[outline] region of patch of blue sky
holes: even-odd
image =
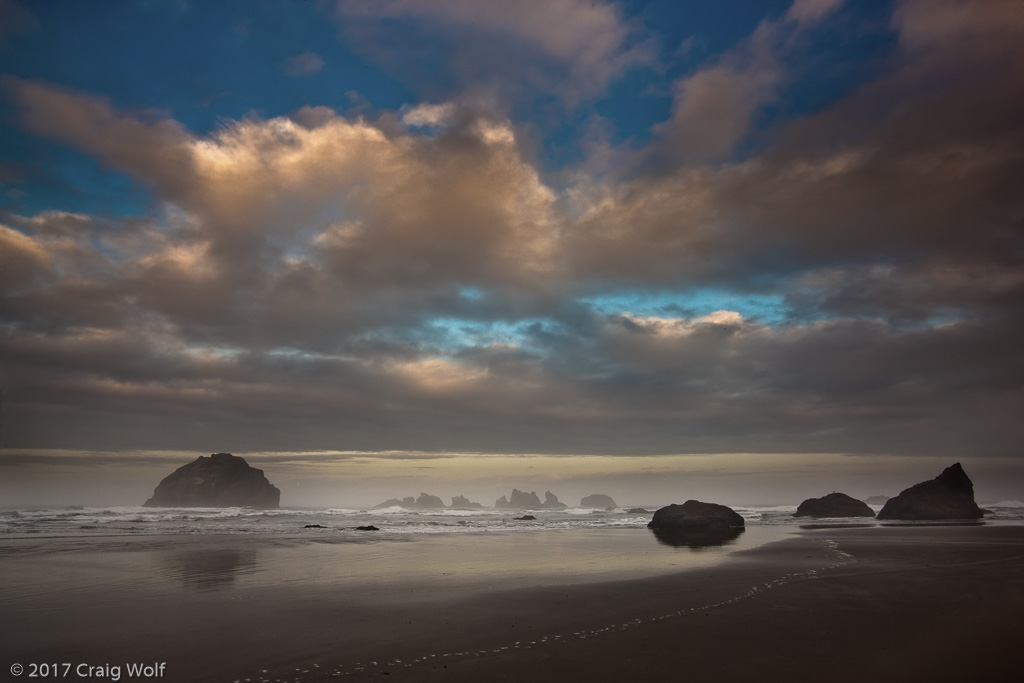
[[[774,326],[785,324],[789,320],[791,311],[783,296],[778,294],[762,294],[738,293],[718,288],[705,288],[691,291],[626,291],[585,298],[580,301],[590,306],[595,310],[607,314],[630,314],[649,317],[684,318],[697,318],[722,310],[737,312],[746,319]]]
[[[506,345],[535,351],[534,339],[539,329],[551,332],[561,327],[555,320],[533,317],[512,322],[508,321],[481,321],[450,317],[439,317],[430,320],[428,324],[430,331],[436,335],[440,350],[452,353],[468,348],[478,348],[496,345]]]
[[[0,159],[0,171],[4,165],[17,170],[17,175],[0,182],[0,209],[26,216],[33,216],[49,209],[94,216],[143,217],[152,213],[153,195],[149,189],[133,181],[128,175],[104,166],[99,162],[81,153],[35,137],[23,135],[14,128],[3,127],[0,131],[0,148],[5,149]]]
[[[460,288],[459,295],[463,298],[472,301],[482,301],[486,296],[486,292],[476,287],[467,286]]]
[[[289,361],[316,362],[333,359],[339,359],[338,355],[291,347],[280,347],[266,351],[265,355],[273,359],[281,359]]]
[[[371,68],[341,41],[329,6],[318,3],[252,3],[245,0],[190,4],[187,11],[178,11],[173,3],[140,4],[89,3],[61,0],[31,6],[42,29],[11,35],[7,54],[17,54],[17,60],[0,61],[0,71],[25,79],[35,79],[83,92],[100,93],[118,109],[153,109],[156,119],[167,114],[202,136],[225,121],[253,114],[266,118],[285,115],[307,105],[324,105],[342,112],[369,102],[373,106],[393,109],[412,99],[409,89],[378,69]],[[303,53],[314,53],[323,60],[323,66],[298,75],[286,69],[287,60]]]

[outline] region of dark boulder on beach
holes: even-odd
[[[843,493],[833,492],[820,498],[810,498],[802,502],[793,516],[798,517],[834,518],[843,517],[875,517],[874,511],[865,503]]]
[[[588,508],[603,509],[616,508],[617,506],[615,502],[610,496],[603,494],[592,494],[581,499],[580,506],[582,508]]]
[[[527,514],[519,517],[517,517],[513,518],[518,521],[534,521],[537,519],[535,516]]]
[[[983,512],[975,502],[973,484],[959,462],[945,469],[936,479],[919,483],[903,491],[895,497],[887,501],[878,515],[878,519],[919,520],[974,519],[983,518]]]
[[[201,456],[194,461],[179,468],[162,480],[156,488],[152,497],[143,504],[147,507],[250,507],[264,509],[275,509],[279,507],[280,491],[268,481],[262,470],[251,467],[243,458],[227,453],[216,453],[209,456]]]
[[[687,529],[717,527],[741,527],[745,526],[744,518],[727,506],[693,500],[688,500],[682,505],[674,504],[658,509],[648,524],[648,528],[655,529]]]
[[[363,526],[359,526],[355,527],[356,530],[361,531],[379,531],[379,528],[373,525],[367,525]]]

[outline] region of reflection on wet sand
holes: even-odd
[[[745,531],[745,527],[707,527],[705,528],[675,529],[652,529],[653,533],[661,544],[676,547],[687,547],[694,550],[710,547],[722,546],[732,543]]]
[[[232,585],[238,575],[255,571],[257,564],[256,558],[257,552],[253,549],[223,548],[206,548],[200,549],[177,550],[160,554],[166,573],[182,582],[187,588],[200,591],[218,590],[228,588]]]

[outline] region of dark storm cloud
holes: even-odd
[[[675,111],[649,146],[627,151],[643,174],[609,171],[587,177],[588,158],[561,188],[537,169],[515,123],[469,97],[357,119],[317,106],[284,117],[231,120],[204,136],[192,132],[165,113],[124,111],[97,97],[38,82],[10,79],[4,83],[29,132],[72,146],[152,189],[159,209],[146,218],[99,218],[57,211],[3,217],[0,235],[5,445],[108,449],[173,448],[210,451],[206,444],[231,442],[235,450],[379,449],[571,453],[632,453],[796,451],[1013,454],[1022,436],[1024,370],[1019,351],[1024,252],[1024,116],[1022,26],[997,3],[974,3],[967,19],[961,3],[900,3],[892,21],[898,43],[880,77],[855,87],[827,107],[767,130],[754,130],[763,107],[784,97],[799,75],[787,71],[790,37],[806,36],[840,9],[837,2],[802,0],[729,52],[677,82]],[[382,15],[447,35],[468,24],[563,65],[544,74],[543,88],[561,88],[570,76],[581,76],[574,97],[594,97],[638,60],[632,31],[610,5],[563,1],[549,11],[581,21],[563,30],[513,10],[456,1],[445,5],[340,3],[345,30],[376,31]],[[672,317],[602,309],[583,300],[622,292],[674,291],[681,299],[706,287],[776,296],[789,307],[788,318],[768,326],[732,310]],[[734,159],[753,130],[763,141],[754,152]],[[625,154],[597,140],[590,151],[600,159]]]

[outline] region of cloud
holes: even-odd
[[[674,82],[674,100],[671,120],[658,126],[657,130],[666,137],[670,148],[668,156],[677,162],[721,161],[728,158],[735,147],[748,133],[755,117],[761,109],[777,100],[782,89],[791,79],[783,64],[783,58],[791,48],[793,35],[810,29],[837,10],[843,0],[796,0],[782,20],[763,20],[749,37],[711,63]]]
[[[997,37],[1014,41],[1024,30],[1024,20],[1020,8],[1002,0],[980,0],[976,1],[956,0],[902,0],[893,15],[893,26],[899,30],[901,42],[910,47],[923,48],[951,41],[967,40],[984,49],[984,41]]]
[[[801,24],[810,24],[817,23],[830,14],[834,12],[843,4],[843,0],[795,0],[787,12],[786,17],[789,20],[795,21]]]
[[[653,51],[639,29],[625,21],[616,5],[604,1],[562,0],[539,3],[483,3],[461,0],[367,2],[363,0],[339,0],[336,11],[344,35],[377,61],[387,64],[414,86],[440,88],[436,93],[451,92],[443,79],[452,78],[462,87],[479,94],[502,97],[519,91],[524,80],[573,104],[598,94],[629,69],[652,63]],[[425,63],[440,71],[441,75],[421,68]]]
[[[266,338],[269,344],[337,336],[338,332],[410,317],[417,320],[439,308],[462,306],[459,287],[506,288],[536,297],[554,273],[553,193],[522,158],[508,121],[468,116],[442,135],[427,137],[385,130],[363,120],[349,120],[331,112],[299,111],[294,118],[250,119],[229,123],[205,137],[194,137],[172,120],[148,120],[115,110],[101,100],[39,84],[16,81],[11,84],[30,129],[71,144],[150,185],[165,206],[164,226],[132,244],[109,287],[181,324],[201,326],[210,334]],[[78,243],[82,253],[109,263],[119,245]],[[26,230],[40,229],[42,217],[22,222]]]
[[[767,20],[736,48],[714,58],[676,83],[674,117],[652,142],[634,144],[631,155],[653,160],[670,145],[674,163],[592,168],[590,158],[552,178],[516,122],[465,91],[482,83],[469,65],[448,93],[368,118],[317,107],[269,118],[245,116],[200,135],[163,112],[122,109],[101,98],[34,81],[4,81],[28,132],[74,148],[151,189],[153,210],[146,217],[102,217],[57,210],[4,215],[0,235],[0,357],[4,357],[5,437],[11,445],[198,449],[230,441],[232,450],[369,449],[630,453],[745,451],[960,453],[980,447],[990,454],[1012,455],[1020,441],[1022,304],[1024,135],[1019,30],[991,4],[967,25],[952,20],[962,6],[945,3],[933,18],[916,3],[899,4],[892,23],[899,40],[872,75],[820,108],[774,125],[755,148],[743,145],[759,112],[801,77],[790,51],[837,11],[837,3],[796,2],[782,18]],[[436,31],[467,57],[486,39],[505,41],[528,53],[525,75],[552,89],[579,71],[578,97],[593,96],[627,69],[635,35],[610,4],[555,3],[534,22],[513,5],[393,3],[339,5],[346,31]],[[702,309],[692,298],[709,287],[734,298],[754,294],[783,301],[785,313],[769,324],[727,301]],[[647,294],[665,297],[665,305],[630,308]],[[555,41],[554,16],[566,17],[565,44]],[[593,26],[593,54],[583,47],[584,26]],[[618,294],[619,308],[587,302]]]
[[[312,52],[305,52],[288,58],[285,62],[283,67],[285,72],[290,75],[297,76],[311,75],[319,72],[325,67],[325,62],[321,56]]]
[[[30,31],[38,27],[38,21],[34,14],[13,0],[0,0],[0,46],[4,45],[11,35]]]
[[[409,108],[402,114],[402,121],[406,126],[421,127],[439,127],[448,123],[456,112],[456,106],[450,102],[443,104],[423,104]]]

